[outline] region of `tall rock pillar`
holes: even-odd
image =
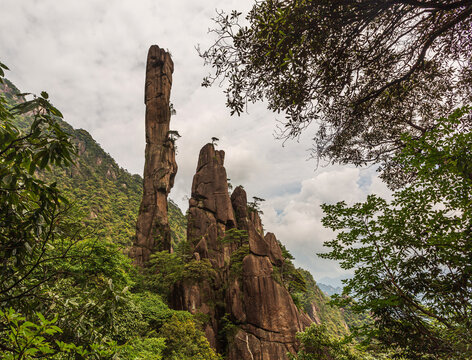
[[[171,233],[168,221],[168,212],[167,197],[174,183],[174,179],[177,171],[177,165],[175,159],[175,148],[173,138],[169,136],[171,112],[169,101],[172,83],[173,63],[170,54],[156,45],[152,45],[149,50],[147,59],[145,89],[145,96],[146,112],[145,116],[146,138],[145,160],[143,190],[143,196],[137,221],[136,238],[130,253],[136,264],[141,265],[148,261],[152,252],[165,250],[172,251],[171,240]]]

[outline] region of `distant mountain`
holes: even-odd
[[[326,295],[331,296],[335,294],[341,294],[342,292],[342,287],[336,286],[338,287],[332,287],[334,286],[324,284],[319,282],[317,282],[318,287],[323,291]]]
[[[326,285],[331,286],[335,288],[339,287],[342,288],[344,287],[343,280],[346,280],[351,278],[354,276],[351,274],[344,274],[334,277],[327,277],[327,276],[317,279],[317,283],[322,283]]]
[[[78,155],[75,166],[65,169],[54,169],[51,173],[39,174],[44,180],[57,183],[62,192],[69,200],[73,206],[72,211],[77,212],[85,225],[98,236],[111,240],[124,248],[128,248],[132,243],[135,232],[136,220],[142,196],[142,186],[143,180],[140,175],[133,175],[119,166],[116,162],[92,137],[85,129],[75,129],[66,122],[61,120],[61,125],[71,136],[78,149]],[[169,220],[172,233],[172,239],[175,244],[186,239],[186,218],[176,204],[169,200]],[[16,96],[21,92],[10,81],[6,80],[4,85],[0,84],[0,89],[11,106],[24,101],[23,96]],[[26,130],[31,125],[31,116],[19,116],[15,118],[16,125],[19,129]]]
[[[333,333],[341,336],[349,334],[349,325],[344,317],[344,310],[329,304],[330,300],[321,288],[319,283],[316,282],[309,271],[300,268],[298,269],[306,282],[307,292],[301,295],[301,302],[303,306],[303,310],[316,322],[325,324],[329,330]]]

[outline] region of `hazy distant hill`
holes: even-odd
[[[318,287],[323,291],[326,295],[331,296],[335,294],[341,294],[342,292],[342,288],[338,286],[339,287],[334,287],[330,285],[322,284],[324,283],[317,282]]]

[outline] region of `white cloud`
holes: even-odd
[[[328,249],[323,247],[324,242],[333,238],[334,234],[331,230],[324,228],[321,223],[322,214],[321,203],[335,203],[343,200],[349,205],[366,200],[366,195],[375,192],[382,196],[388,196],[388,190],[375,179],[370,186],[364,189],[359,186],[359,181],[367,170],[352,168],[333,167],[323,172],[318,173],[313,177],[302,181],[300,191],[296,194],[290,194],[270,199],[262,206],[264,212],[263,221],[266,229],[274,233],[283,242],[296,258],[296,264],[311,271],[316,278],[327,277],[336,277],[349,274],[339,268],[336,263],[316,257],[317,253],[327,252]]]

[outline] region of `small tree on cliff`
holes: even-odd
[[[175,143],[175,141],[181,137],[181,136],[178,131],[174,130],[169,130],[167,134],[168,138],[174,143]]]
[[[224,237],[219,239],[222,244],[231,244],[235,243],[236,244],[240,247],[241,246],[248,241],[248,235],[247,231],[238,229],[237,228],[233,228],[226,231]]]
[[[177,112],[173,104],[174,103],[170,103],[169,108],[170,113],[173,117],[174,116],[178,113]]]
[[[263,214],[262,210],[260,208],[260,204],[265,201],[265,199],[255,196],[253,197],[253,201],[248,203],[248,207],[249,211],[258,212],[256,213]]]

